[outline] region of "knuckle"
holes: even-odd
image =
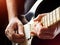
[[[12,41],[13,39],[13,34],[10,34],[9,30],[5,30],[5,35],[6,35],[8,39]]]
[[[13,34],[12,34],[10,35],[9,35],[8,39],[9,37],[9,40],[13,41],[14,39]]]
[[[5,30],[5,35],[8,36],[9,31],[7,30]]]
[[[39,37],[37,38],[46,39],[54,39],[56,37],[52,34],[48,33],[43,33],[45,34],[41,33],[37,35]]]

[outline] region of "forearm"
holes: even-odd
[[[17,17],[17,11],[16,0],[6,0],[7,8],[9,21],[14,17]]]

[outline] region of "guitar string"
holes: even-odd
[[[48,27],[48,18],[47,20],[48,17],[46,15],[46,23],[47,25],[46,26]]]

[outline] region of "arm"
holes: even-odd
[[[7,8],[8,12],[8,16],[9,20],[9,22],[12,18],[17,17],[17,10],[16,1],[14,0],[6,0]]]
[[[17,14],[17,10],[16,1],[18,0],[6,0],[7,7],[8,15],[9,23],[7,27],[6,28],[5,33],[9,40],[11,40],[11,41],[19,43],[24,41],[24,36],[23,29],[23,25],[19,19],[18,20]],[[14,32],[16,32],[17,30],[18,34]]]

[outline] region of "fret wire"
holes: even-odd
[[[44,24],[43,24],[45,27],[45,15],[43,18]]]
[[[52,16],[52,12],[48,13],[50,14],[50,24],[51,26],[53,22],[52,19],[53,21]]]
[[[44,27],[45,25],[45,15],[44,17]]]
[[[56,21],[55,14],[55,9],[53,12],[53,23],[57,22]]]
[[[47,13],[47,26],[50,26],[49,17],[49,13]]]
[[[55,15],[56,21],[57,23],[57,19],[56,8],[55,10]]]
[[[45,16],[43,17],[44,21],[44,27],[45,25]]]
[[[50,25],[50,14],[49,16],[49,27]]]
[[[49,19],[49,13],[47,13],[47,22],[49,27],[50,25],[49,22],[50,24]]]
[[[50,12],[49,15],[49,21],[51,24],[50,19]],[[49,25],[50,25],[50,24],[49,23]]]
[[[52,14],[52,25],[54,23],[53,20],[53,11]]]
[[[45,25],[45,15],[44,17],[44,27]]]
[[[47,15],[46,13],[46,28],[48,26],[48,22]]]
[[[43,27],[45,25],[44,21],[44,17],[43,16],[42,21]]]
[[[54,15],[53,17],[54,13],[52,10],[52,20],[54,25]]]
[[[45,17],[45,25],[47,28],[47,23],[46,20],[47,22],[46,18],[47,18],[45,15],[44,19]]]
[[[58,9],[57,7],[56,12],[57,21],[59,21],[59,7]]]

